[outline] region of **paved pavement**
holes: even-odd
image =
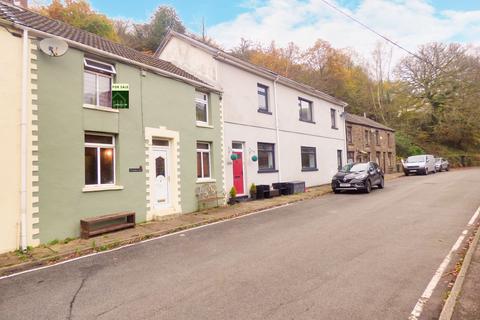
[[[476,320],[480,319],[480,244],[478,244],[473,254],[472,259],[465,277],[464,283],[460,292],[454,311],[452,318],[454,320]]]
[[[426,176],[412,176],[390,181],[384,190],[376,190],[370,194],[352,194],[330,195],[247,217],[209,226],[50,268],[0,280],[0,319],[294,319],[406,319],[438,267],[480,203],[480,169],[468,169]]]

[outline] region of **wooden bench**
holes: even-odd
[[[112,214],[89,218],[81,219],[80,223],[81,227],[81,238],[86,239],[92,236],[114,231],[129,228],[135,227],[135,212],[128,211],[126,212],[121,212]]]
[[[206,208],[207,204],[210,203],[215,202],[217,208],[221,203],[223,206],[225,199],[225,195],[223,192],[219,192],[215,183],[205,183],[200,186],[196,188],[196,193],[198,205],[198,210],[202,210]]]

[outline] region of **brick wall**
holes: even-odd
[[[347,159],[357,162],[372,161],[377,162],[386,173],[396,172],[395,134],[393,132],[353,123],[347,122]],[[351,130],[351,141],[349,141],[349,130]],[[378,132],[378,144],[376,136]]]

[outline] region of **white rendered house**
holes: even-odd
[[[171,62],[223,91],[222,99],[224,130],[225,184],[227,191],[234,185],[239,195],[247,195],[251,184],[268,184],[298,180],[305,181],[307,187],[328,183],[337,170],[346,160],[345,123],[344,110],[346,103],[313,88],[281,76],[269,70],[244,61],[216,48],[210,46],[185,35],[170,31],[155,53],[157,57]]]

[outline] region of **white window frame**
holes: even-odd
[[[85,188],[92,187],[115,186],[116,184],[116,145],[115,136],[109,134],[95,133],[87,132],[83,135],[103,136],[112,137],[112,144],[94,143],[84,142],[84,148],[97,148],[97,184],[85,184]],[[112,148],[113,152],[112,156],[113,158],[113,183],[103,184],[101,182],[101,166],[100,159],[101,161],[100,153],[100,149]],[[84,162],[85,160],[85,150],[84,152]]]
[[[315,123],[314,120],[313,105],[313,101],[300,97],[298,97],[299,115],[299,121],[311,123]],[[302,106],[302,102],[308,103],[308,107],[310,118],[311,119],[302,119],[302,112],[301,114]]]
[[[263,84],[259,83],[257,83],[257,100],[259,94],[265,98],[265,108],[258,106],[258,111],[261,112],[266,113],[270,113],[269,98],[269,87]],[[260,88],[264,90],[265,92],[264,94],[259,92],[259,90]]]
[[[331,128],[334,129],[338,129],[337,124],[337,110],[333,108],[330,109],[331,124]]]
[[[110,78],[110,90],[112,90],[113,82],[113,77],[116,73],[115,67],[111,64],[106,63],[92,59],[88,58],[84,58],[84,73],[89,73],[96,76],[95,77],[96,103],[93,105],[84,103],[85,106],[92,106],[96,108],[109,109],[119,111],[112,108],[112,106],[103,106],[99,104],[100,100],[99,88],[99,84],[98,77],[101,76]],[[111,70],[107,68],[103,69],[96,66],[93,66],[88,63],[90,61],[107,66],[111,66]],[[84,96],[85,94],[85,87],[83,91]]]
[[[209,95],[208,93],[196,90],[195,93],[195,117],[196,115],[196,104],[197,102],[203,104],[205,104],[206,121],[201,121],[196,119],[196,124],[202,126],[208,126],[210,125],[209,118]],[[205,96],[206,98],[206,100],[197,98],[197,93],[199,93]]]
[[[112,74],[116,74],[116,70],[114,66],[114,65],[96,60],[89,58],[84,58],[84,66],[89,69],[94,69],[101,72],[106,73]],[[95,63],[98,64],[106,66],[106,68],[102,68],[91,64],[89,63],[90,61]]]
[[[211,143],[209,142],[201,141],[197,141],[197,147],[196,149],[197,153],[197,157],[199,152],[201,155],[200,159],[201,165],[201,177],[197,177],[197,181],[208,181],[212,180],[212,172],[211,149]],[[204,153],[208,153],[209,177],[205,177],[204,168],[203,155]],[[205,144],[209,147],[206,149],[197,148],[199,143]]]

